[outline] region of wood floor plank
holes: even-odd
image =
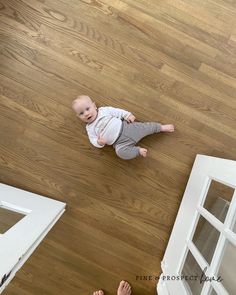
[[[204,73],[205,73],[211,77],[212,77],[217,80],[222,82],[234,88],[236,88],[236,79],[215,69],[210,66],[203,63],[200,67],[199,70]]]
[[[213,88],[213,84],[217,85],[214,80],[212,84],[212,82],[210,78],[207,79],[207,83],[206,84],[204,80],[204,76],[200,78],[200,80],[197,79],[185,73],[183,73],[175,69],[168,66],[169,65],[164,65],[161,70],[165,73],[178,81],[182,82],[186,82],[197,90],[199,89],[199,90],[205,94],[210,96],[210,95],[214,96],[214,98],[220,101],[224,101],[224,103],[231,107],[235,108],[236,102],[234,98],[234,90],[230,89],[229,88],[226,94],[225,92],[226,88],[224,86],[220,85],[215,88]],[[210,85],[207,84],[209,83]]]

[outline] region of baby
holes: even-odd
[[[162,125],[156,122],[148,122],[144,123],[140,122],[135,122],[135,116],[131,113],[122,109],[110,107],[103,107],[97,108],[95,104],[88,95],[79,95],[72,103],[72,107],[76,114],[83,122],[87,123],[86,128],[90,142],[96,147],[101,148],[107,145],[113,145],[117,155],[121,158],[127,160],[140,156],[147,157],[147,149],[140,147],[136,145],[142,138],[148,135],[161,132],[173,132],[175,127],[171,124],[167,125]]]

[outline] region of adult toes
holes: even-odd
[[[96,291],[92,294],[95,295],[104,295],[104,292],[101,290],[97,291]]]
[[[119,285],[119,288],[123,289],[126,283],[124,280],[122,280]]]

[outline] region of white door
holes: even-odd
[[[187,294],[200,295],[215,295],[236,294],[236,282],[235,278],[236,264],[236,195],[235,191],[236,183],[236,161],[227,160],[218,158],[201,155],[197,155],[192,170],[174,226],[172,231],[162,263],[162,275],[157,287],[158,295],[166,294],[173,295],[182,295]]]
[[[0,294],[14,276],[16,272],[23,264],[35,249],[47,233],[63,213],[65,210],[65,203],[57,201],[35,194],[9,186],[8,185],[0,184],[0,218],[0,239]],[[8,222],[4,223],[4,218]]]

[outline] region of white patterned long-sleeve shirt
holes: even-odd
[[[96,118],[93,122],[86,125],[86,129],[90,142],[95,146],[99,148],[101,148],[105,145],[99,145],[97,141],[99,136],[99,135],[103,138],[105,139],[107,145],[111,145],[115,142],[118,137],[119,136],[122,125],[122,119],[127,119],[131,113],[125,110],[117,108],[109,107],[101,107],[98,109],[98,113]]]

